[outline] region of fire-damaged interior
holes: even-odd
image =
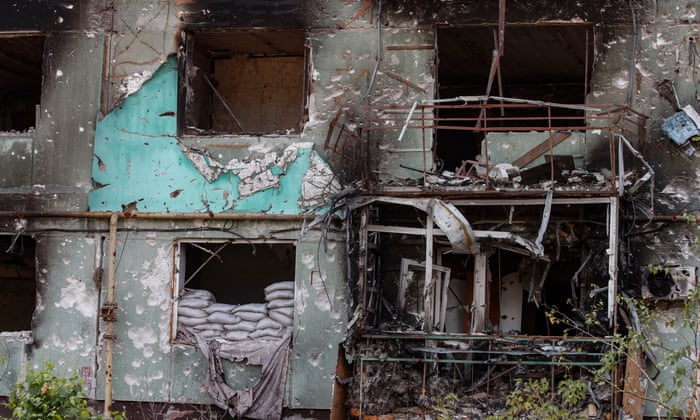
[[[494,66],[494,51],[499,51],[499,27],[495,25],[476,25],[438,28],[437,36],[438,74],[438,98],[487,95],[514,98],[524,98],[562,104],[583,104],[587,93],[590,73],[594,63],[594,27],[588,24],[560,24],[505,25],[498,63]],[[583,111],[569,108],[499,107],[486,110],[473,108],[446,107],[437,109],[437,117],[443,120],[436,132],[436,153],[442,167],[452,172],[461,166],[461,160],[476,160],[481,151],[480,143],[484,138],[484,132],[479,129],[479,118],[484,112],[500,117],[489,124],[504,127],[530,127],[534,130],[582,126]],[[472,132],[465,129],[474,126]]]
[[[605,338],[612,330],[615,303],[607,293],[612,289],[609,248],[616,245],[616,198],[604,197],[593,199],[452,199],[449,204],[439,199],[381,198],[357,203],[359,279],[355,289],[359,318],[355,333],[355,378],[361,379],[350,398],[353,405],[369,415],[417,406],[426,394],[482,395],[479,400],[466,403],[482,414],[496,409],[510,383],[517,377],[560,379],[567,377],[586,378],[608,348]],[[601,390],[599,403],[612,403],[612,395]]]
[[[589,381],[611,344],[606,338],[616,327],[618,196],[620,189],[635,183],[637,190],[650,179],[621,178],[630,175],[624,163],[640,156],[628,140],[643,140],[646,117],[625,106],[585,105],[594,58],[594,26],[586,24],[505,25],[503,21],[498,25],[437,28],[437,98],[394,107],[370,105],[369,136],[396,136],[400,142],[408,134],[422,139],[424,167],[410,168],[421,178],[415,183],[395,181],[377,189],[386,195],[355,201],[353,218],[357,232],[358,279],[355,290],[357,320],[354,331],[353,374],[358,383],[349,396],[351,406],[371,415],[409,410],[434,395],[458,394],[462,410],[480,419],[501,408],[515,378],[546,378],[553,384],[568,377],[587,382],[597,417],[618,403],[610,388]],[[428,136],[432,136],[434,163],[427,158]]]
[[[506,24],[504,2],[500,3],[498,24],[436,27],[435,97],[390,104],[369,102],[368,120],[362,134],[371,142],[391,141],[391,153],[416,153],[414,160],[397,158],[406,178],[366,174],[372,194],[349,200],[356,276],[349,276],[354,304],[353,329],[345,348],[352,357],[352,375],[355,381],[347,400],[360,414],[411,413],[417,407],[440,404],[436,396],[458,395],[461,413],[479,419],[501,410],[516,378],[546,378],[552,386],[565,378],[587,383],[588,415],[600,419],[621,401],[609,384],[594,384],[591,378],[612,344],[608,337],[619,328],[616,297],[618,293],[619,201],[626,191],[653,191],[653,171],[633,145],[645,140],[646,116],[624,105],[588,104],[591,76],[596,57],[596,26],[586,23]],[[332,121],[333,136],[343,137]],[[652,277],[650,284],[663,283]]]

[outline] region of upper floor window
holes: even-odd
[[[42,68],[45,36],[37,34],[1,34],[0,39],[0,131],[25,131],[36,126],[37,106],[40,102],[42,83]]]
[[[228,32],[186,32],[185,37],[185,54],[183,58],[180,96],[184,101],[184,118],[181,122],[181,132],[185,134],[207,134],[224,133],[247,134],[287,134],[300,132],[306,116],[306,67],[303,30],[249,30]]]
[[[584,104],[589,90],[589,80],[594,60],[594,26],[585,23],[561,24],[506,24],[503,45],[503,55],[495,62],[494,52],[497,48],[498,28],[494,26],[478,25],[439,28],[437,34],[439,65],[437,74],[439,83],[438,92],[439,98],[487,95],[577,105]],[[500,131],[522,131],[577,130],[586,125],[583,110],[558,107],[551,108],[509,103],[501,105],[494,99],[484,112],[479,106],[457,107],[448,104],[437,109],[440,126],[436,134],[436,153],[448,170],[456,170],[464,160],[475,160],[482,151],[481,144],[486,134],[485,130]]]

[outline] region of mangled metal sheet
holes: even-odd
[[[473,232],[469,223],[463,215],[453,204],[437,199],[408,199],[389,197],[366,197],[358,199],[352,200],[347,205],[352,209],[359,208],[377,202],[405,205],[414,207],[430,214],[433,221],[447,236],[455,253],[474,253],[478,252],[478,245]]]
[[[434,223],[446,234],[452,246],[453,251],[457,253],[473,253],[479,248],[476,244],[474,232],[473,232],[469,223],[463,215],[453,204],[435,199],[430,201],[429,205],[430,213]]]
[[[488,242],[497,246],[508,246],[513,245],[524,253],[533,257],[548,260],[535,243],[519,235],[509,232],[472,230],[470,225],[464,216],[453,204],[437,199],[412,199],[389,197],[365,197],[357,199],[349,200],[348,206],[353,210],[373,203],[378,202],[411,206],[430,213],[433,221],[447,237],[451,244],[454,252],[475,254],[479,252],[481,243]],[[403,228],[406,232],[411,231],[419,235],[420,229],[408,228]]]

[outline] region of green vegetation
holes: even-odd
[[[26,378],[18,384],[9,397],[8,408],[12,410],[12,419],[32,420],[30,419],[45,420],[103,419],[102,415],[94,415],[87,403],[87,399],[83,389],[82,380],[76,375],[66,378],[57,377],[53,371],[54,365],[47,362],[41,370],[28,369]],[[125,419],[123,414],[116,412],[112,414],[112,419],[121,420]]]

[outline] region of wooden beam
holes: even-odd
[[[517,167],[522,168],[536,159],[546,152],[552,149],[572,135],[568,132],[556,132],[542,142],[531,149],[513,162],[512,165]]]
[[[427,92],[427,91],[418,85],[412,82],[407,79],[395,74],[391,72],[385,72],[385,74],[389,77],[398,81],[424,94],[428,93]]]
[[[639,420],[643,419],[646,390],[646,381],[642,381],[643,359],[641,351],[630,351],[628,355],[625,370],[625,380],[623,398],[623,410],[625,414],[629,415],[632,420]]]

